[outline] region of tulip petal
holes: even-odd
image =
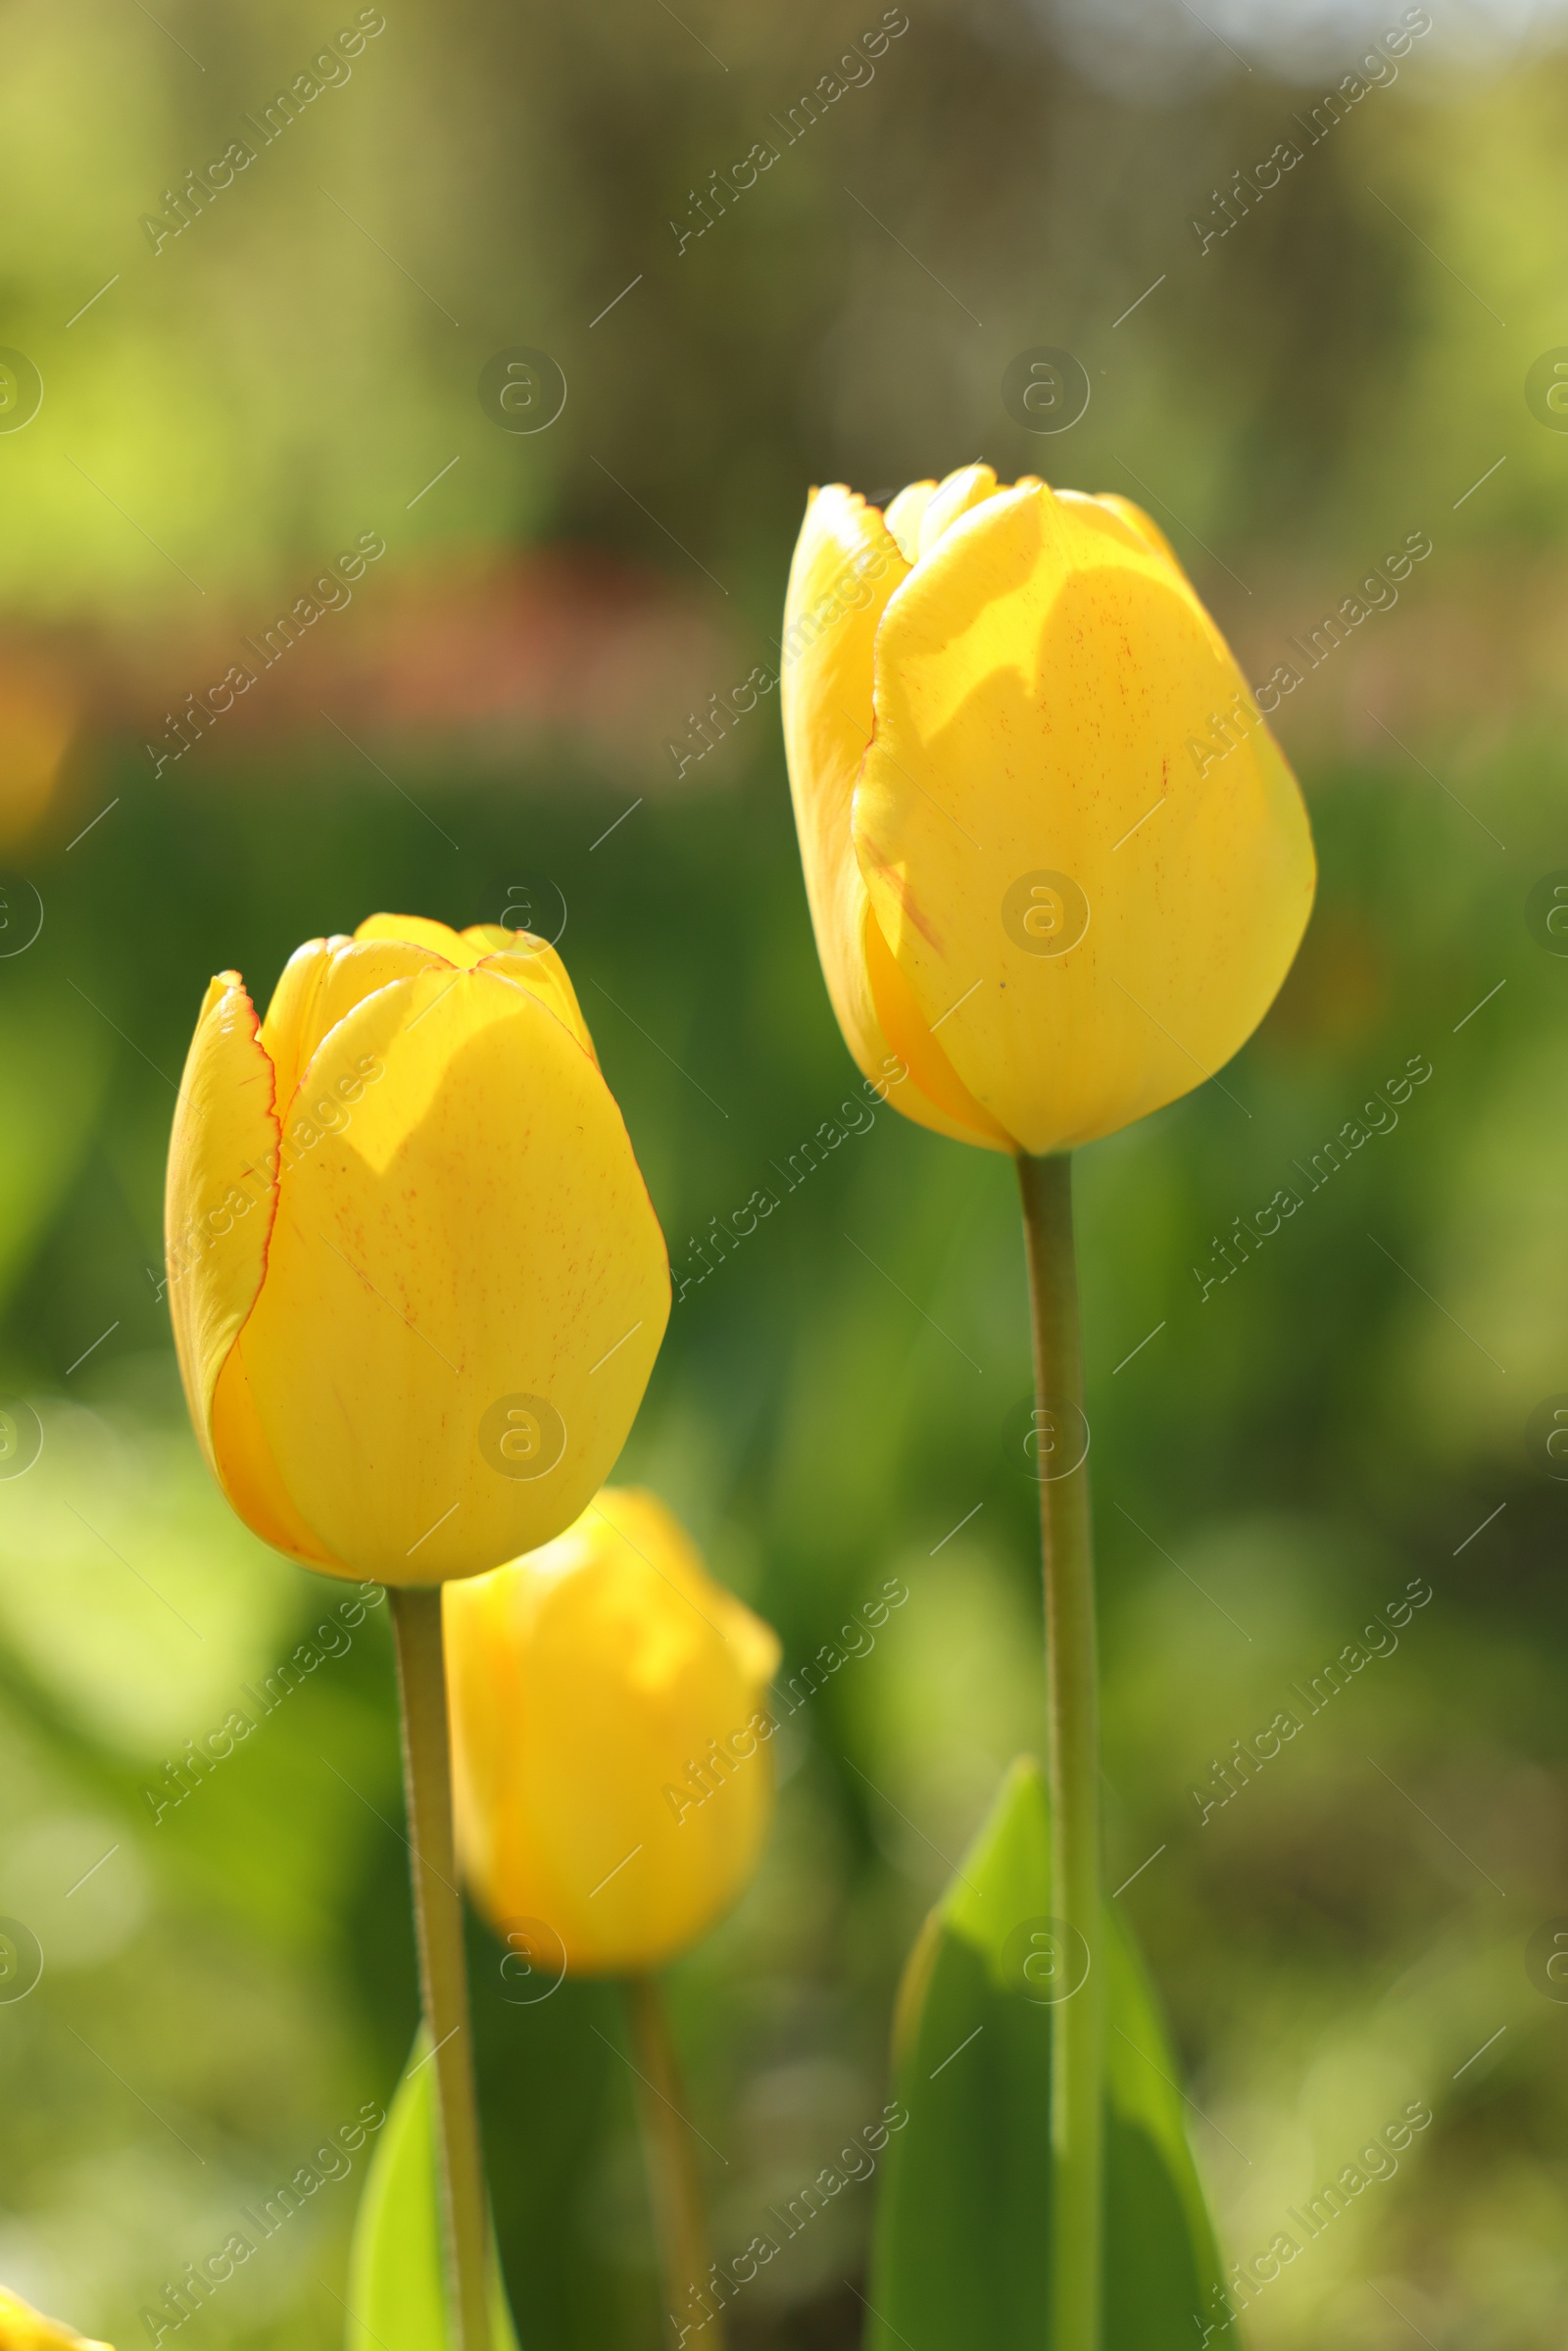
[[[772,1803],[766,1741],[748,1732],[781,1656],[773,1632],[707,1575],[695,1547],[665,1505],[647,1492],[606,1490],[559,1542],[491,1575],[449,1587],[444,1596],[460,1847],[469,1878],[498,1927],[510,1916],[545,1923],[575,1974],[624,1973],[655,1968],[689,1945],[733,1899],[754,1866]],[[706,1797],[692,1768],[715,1740],[732,1752]]]
[[[377,913],[361,922],[354,933],[357,941],[400,941],[422,948],[460,968],[470,967],[495,949],[499,925],[475,925],[460,933],[439,921],[422,916]]]
[[[946,476],[923,509],[919,524],[918,543],[920,557],[928,555],[951,525],[973,507],[989,500],[997,491],[997,476],[993,467],[983,464],[972,464]]]
[[[858,775],[871,736],[873,641],[887,600],[908,570],[881,516],[858,495],[834,484],[813,495],[797,548],[787,595],[781,699],[788,763],[808,897],[823,973],[843,1036],[863,1076],[883,1088],[901,1065],[875,1008],[863,949],[866,893],[851,841],[851,807]],[[946,1135],[963,1137],[968,1132],[925,1096],[899,1099],[910,1117]]]
[[[885,510],[884,520],[906,563],[912,566],[918,558],[920,526],[925,510],[939,485],[933,478],[907,484],[897,493]]]
[[[111,2347],[94,2339],[85,2338],[65,2323],[52,2321],[5,2287],[0,2287],[0,2351],[111,2351]]]
[[[277,1103],[280,1120],[287,1126],[294,1105],[299,1080],[325,1035],[364,999],[391,981],[425,970],[452,968],[450,959],[423,946],[389,937],[367,941],[340,939],[313,943],[290,959],[263,1025],[262,1038],[278,1071]],[[300,964],[300,983],[285,997],[283,986]]]
[[[276,1200],[279,1129],[274,1105],[273,1067],[260,1040],[257,1016],[239,974],[227,971],[212,980],[197,1022],[175,1106],[166,1189],[166,1241],[170,1308],[193,1424],[209,1462],[220,1476],[212,1427],[214,1392],[225,1359],[262,1287]]]
[[[1025,1151],[1067,1149],[1112,1131],[1189,1091],[1230,1058],[1260,1019],[1288,969],[1310,908],[1315,871],[1304,807],[1225,644],[1172,561],[1123,513],[1035,488],[1001,492],[954,522],[886,607],[875,642],[875,734],[854,802],[852,835],[880,927],[926,1021],[967,1090]]]
[[[229,1351],[217,1382],[212,1404],[212,1442],[222,1489],[235,1511],[256,1534],[282,1553],[318,1570],[350,1577],[355,1571],[327,1551],[299,1513],[285,1488],[257,1409],[245,1360],[243,1331]]]
[[[932,1033],[868,904],[864,920],[864,951],[874,1004],[893,1049],[907,1068],[909,1081],[939,1116],[950,1123],[945,1130],[977,1145],[1009,1152],[1016,1149],[1008,1135],[969,1093]],[[912,1115],[909,1099],[901,1085],[894,1099],[898,1108]]]
[[[1180,578],[1186,579],[1185,570],[1170,542],[1147,513],[1133,502],[1115,493],[1089,494],[1057,489],[1054,494],[1060,504],[1080,503],[1092,505],[1112,515],[1125,525],[1134,545],[1150,548],[1166,559]],[[1025,486],[1021,476],[1017,487]]]
[[[379,989],[331,1030],[301,1081],[308,1113],[288,1128],[266,1283],[243,1335],[245,1375],[281,1482],[298,1515],[326,1551],[384,1583],[427,1583],[482,1571],[547,1541],[574,1518],[607,1475],[634,1417],[667,1319],[670,1289],[662,1240],[616,1105],[589,1054],[533,992],[492,971],[432,970]]]
[[[291,955],[274,988],[261,1029],[261,1041],[274,1067],[277,1104],[284,1107],[291,1101],[306,1057],[299,1050],[299,1040],[310,1025],[315,1004],[334,952],[350,943],[344,934],[306,942]]]
[[[546,942],[526,932],[510,933],[501,928],[502,950],[486,954],[476,968],[497,973],[529,989],[569,1030],[597,1064],[597,1055],[587,1024],[566,969],[556,951]]]

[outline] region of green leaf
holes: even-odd
[[[1107,1905],[1106,2253],[1103,2307],[1106,2351],[1191,2351],[1204,2325],[1228,2317],[1222,2262],[1187,2137],[1179,2068],[1156,1993],[1129,1932]]]
[[[350,2256],[346,2351],[454,2351],[445,2293],[435,2134],[435,2075],[427,2062],[428,2036],[421,2029],[379,2138],[359,2207]],[[519,2351],[493,2244],[491,2254],[492,2351]]]
[[[1052,2007],[1031,1996],[1018,1962],[1017,1931],[1049,1914],[1051,1832],[1046,1790],[1034,1760],[1018,1759],[953,1885],[917,1938],[900,1997],[894,2048],[898,2097],[908,2119],[890,2140],[878,2208],[866,2351],[897,2351],[902,2341],[924,2351],[1052,2351],[1048,2286],[1051,2251],[1049,2136]],[[1185,2133],[1177,2062],[1141,1960],[1113,1909],[1107,1911],[1102,1948],[1106,2023],[1104,2351],[1193,2351],[1201,2326],[1221,2311],[1222,2268]]]

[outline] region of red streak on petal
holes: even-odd
[[[906,876],[892,865],[869,840],[864,839],[864,849],[871,862],[897,893],[903,912],[911,925],[922,935],[937,954],[945,957],[946,950],[942,938],[914,901]]]

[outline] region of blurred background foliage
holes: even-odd
[[[1564,962],[1526,915],[1532,886],[1568,862],[1563,669],[1568,443],[1526,405],[1526,370],[1568,334],[1568,73],[1552,10],[1434,10],[1435,27],[1221,240],[1194,229],[1400,13],[1236,0],[909,0],[907,29],[793,142],[779,124],[877,13],[612,0],[590,12],[386,2],[385,27],[189,226],[155,252],[142,226],[338,29],[311,8],[7,7],[0,340],[38,368],[43,408],[0,442],[0,830],[12,938],[42,932],[0,963],[0,1389],[36,1406],[43,1454],[0,1492],[0,1908],[39,1937],[43,1981],[0,2009],[0,2277],[123,2346],[150,2336],[138,2314],[398,2074],[415,2021],[390,1659],[377,1611],[180,1804],[156,1813],[172,1763],[347,1596],[267,1555],[226,1513],[186,1431],[161,1293],[160,1182],[174,1082],[208,972],[233,964],[265,995],[294,943],[383,906],[559,930],[677,1265],[852,1095],[805,914],[771,695],[705,754],[694,718],[775,657],[780,591],[807,484],[843,477],[871,493],[975,458],[1146,500],[1258,679],[1409,532],[1434,551],[1283,706],[1321,846],[1322,896],[1299,966],[1225,1081],[1083,1155],[1080,1196],[1103,1605],[1111,1876],[1167,1993],[1227,2257],[1247,2259],[1414,2098],[1436,2122],[1258,2301],[1244,2330],[1260,2349],[1545,2351],[1563,2335],[1568,2016],[1527,1962],[1531,1935],[1568,1908],[1563,1494],[1527,1440],[1532,1411],[1568,1387]],[[801,1667],[894,1574],[910,1597],[789,1725],[778,1826],[759,1884],[673,1982],[725,2255],[737,2251],[881,2109],[889,2004],[905,1949],[1012,1754],[1041,1737],[1025,1308],[1010,1170],[879,1114],[683,1298],[621,1471],[667,1495]],[[475,1932],[476,2019],[499,2221],[525,2343],[653,2351],[659,2310],[615,1991],[588,1984],[520,2006]],[[336,2342],[356,2177],[330,2181],[188,2326],[193,2342],[294,2350]],[[801,2232],[735,2309],[745,2351],[856,2341],[871,2190],[852,2186]],[[175,716],[363,531],[388,552],[176,761]],[[1223,1810],[1193,1795],[1414,1577],[1434,1596]],[[1094,397],[1059,440],[1024,432],[1000,398],[1006,362],[1038,343],[1077,353]],[[502,432],[474,390],[484,362],[518,345],[550,352],[569,394],[548,431]],[[1414,1055],[1432,1075],[1326,1182],[1297,1172]],[[1302,1208],[1205,1298],[1215,1245],[1287,1184]],[[684,248],[694,196],[764,137],[779,161]]]

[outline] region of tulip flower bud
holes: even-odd
[[[1048,1154],[1104,1136],[1190,1091],[1234,1054],[1262,1017],[1289,968],[1310,910],[1316,870],[1299,792],[1237,665],[1156,526],[1123,498],[1054,491],[1032,477],[1001,490],[989,465],[969,465],[941,484],[910,484],[881,513],[840,485],[812,494],[788,585],[781,700],[797,823],[819,955],[842,1032],[862,1072],[908,1116],[937,1131],[1003,1151]]]
[[[0,2286],[0,2351],[112,2351],[110,2346],[81,2336],[68,2326],[50,2321],[6,2288]]]
[[[568,1527],[612,1468],[641,1398],[668,1315],[665,1248],[622,1122],[564,968],[548,945],[493,925],[457,932],[420,918],[374,916],[354,937],[311,941],[289,960],[261,1023],[236,972],[212,981],[186,1063],[171,1142],[167,1208],[171,1313],[192,1419],[209,1460],[238,1514],[270,1544],[315,1569],[392,1585],[430,1584],[488,1570]]]
[[[636,1974],[656,1968],[696,1940],[738,1894],[756,1864],[772,1806],[771,1721],[763,1700],[780,1656],[774,1633],[706,1573],[697,1550],[667,1507],[649,1492],[607,1489],[561,1540],[489,1575],[450,1588],[443,1593],[459,1849],[477,1900],[548,1987],[551,1974]]]

